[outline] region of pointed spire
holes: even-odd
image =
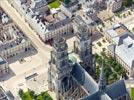
[[[104,92],[106,87],[106,79],[104,73],[104,65],[103,61],[104,59],[102,57],[102,67],[99,80],[99,91]]]

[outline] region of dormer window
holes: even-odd
[[[129,43],[128,48],[131,48],[133,46],[133,42],[132,44],[130,44]]]

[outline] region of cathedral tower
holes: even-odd
[[[77,30],[76,33],[76,39],[74,43],[74,52],[78,54],[81,60],[82,64],[82,66],[85,67],[83,68],[87,70],[87,72],[92,72],[90,71],[94,72],[95,70],[95,60],[92,54],[92,27],[87,26],[86,24],[79,19],[76,19],[75,24],[75,30]]]
[[[57,97],[57,100],[62,100],[63,98],[63,94],[66,99],[66,95],[65,97],[66,92],[71,88],[72,77],[71,76],[72,67],[69,61],[68,54],[68,47],[66,43],[66,41],[63,37],[62,39],[60,36],[55,38],[53,46],[53,50],[51,52],[51,59],[49,63],[50,66],[48,70],[48,86],[50,90],[55,92]]]

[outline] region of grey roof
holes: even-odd
[[[132,36],[128,34],[124,34],[123,36],[113,38],[113,39],[115,46],[115,51],[114,49],[115,54],[119,56],[122,60],[124,62],[125,62],[129,69],[133,68],[134,66],[133,67],[134,55],[134,51],[133,53],[134,49],[134,40]]]
[[[102,93],[99,91],[95,93],[90,96],[86,97],[80,100],[112,100],[106,93]]]
[[[27,0],[20,0],[22,4],[23,3],[27,3]]]
[[[16,47],[16,46],[21,44],[25,42],[26,42],[26,40],[22,38],[19,38],[15,40],[10,42],[4,43],[1,45],[0,46],[0,52],[4,51],[11,48]]]
[[[108,48],[111,52],[116,54],[123,62],[127,68],[127,70],[132,70],[130,69],[134,68],[134,63],[133,65],[134,57],[134,51],[133,53],[134,49],[134,35],[123,25],[119,23],[119,24],[114,25],[111,29],[107,30],[107,34],[111,37],[111,39],[113,42],[113,44],[109,46],[108,47]],[[118,29],[117,30],[117,31],[114,30]]]
[[[15,37],[15,38],[10,40],[2,41],[0,45],[0,52],[4,51],[10,48],[15,47],[18,45],[28,41],[28,39],[26,35],[15,25],[14,24],[12,25],[10,27],[10,24],[8,30],[4,30],[5,32],[5,36],[6,34],[8,38],[8,34],[11,34],[8,32],[12,31],[11,32]],[[3,27],[4,29],[4,26]]]
[[[102,67],[102,68],[100,76],[99,85],[99,90],[96,92],[92,94],[90,92],[91,95],[88,96],[81,99],[82,100],[114,100],[120,97],[127,95],[128,93],[126,89],[124,80],[121,80],[114,83],[106,87],[106,82],[105,77],[103,73],[104,73],[103,70],[104,72],[103,68],[103,64]],[[91,86],[90,88],[92,89]]]
[[[6,94],[6,93],[2,87],[0,85],[0,100],[10,100]]]
[[[116,37],[122,34],[129,33],[129,32],[125,26],[123,24],[119,23],[114,25],[113,26],[113,27],[107,30],[106,33],[112,38]],[[122,31],[126,33],[121,33],[121,31],[119,35],[118,32],[115,30],[120,28],[124,30],[125,31]]]
[[[112,97],[112,100],[114,99],[125,95],[129,93],[127,92],[124,80],[120,80],[110,85],[106,88],[106,92],[111,99]]]
[[[95,93],[91,95],[81,99],[82,100],[114,100],[120,97],[128,94],[127,90],[126,89],[124,80],[119,80],[121,81],[118,81],[106,87],[106,88],[105,92],[102,92],[98,91]]]
[[[73,68],[72,74],[75,79],[86,89],[88,93],[92,94],[98,91],[98,85],[97,84],[89,74],[82,68],[80,64],[76,63]]]
[[[0,65],[7,63],[4,59],[0,57]]]
[[[47,28],[49,30],[54,30],[58,28],[66,25],[70,23],[71,21],[71,19],[70,18],[66,18],[66,19],[61,20],[55,23],[48,25]]]
[[[47,5],[47,4],[46,0],[37,0],[35,5],[35,9],[38,8],[40,8],[46,5]]]
[[[63,3],[64,6],[68,8],[70,8],[78,4],[78,1],[76,0],[73,2],[72,1],[67,5],[66,5]]]
[[[90,96],[88,96],[84,98],[80,99],[83,100],[99,100],[100,91],[99,93],[99,91],[95,93]]]

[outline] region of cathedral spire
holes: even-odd
[[[104,92],[106,87],[106,80],[104,72],[104,61],[103,63],[104,59],[102,59],[102,67],[99,80],[99,91]]]

